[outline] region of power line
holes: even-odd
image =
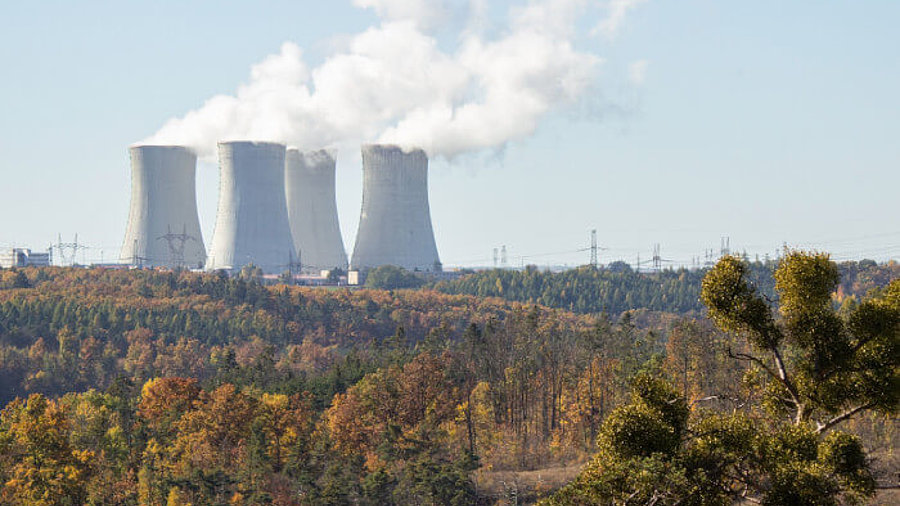
[[[629,255],[637,255],[637,262],[632,256],[632,265],[638,270],[647,267],[657,270],[667,267],[696,268],[711,267],[723,255],[733,254],[737,249],[730,245],[730,236],[721,236],[718,249],[706,248],[699,256],[695,255],[676,259],[672,258],[664,258],[661,254],[661,248],[657,243],[653,245],[650,258],[641,260],[640,249],[617,247],[601,247],[596,240],[595,229],[591,229],[591,243],[584,247],[545,252],[530,253],[516,256],[523,265],[529,260],[542,258],[570,256],[589,252],[589,265],[600,265],[599,252],[601,250],[609,252],[607,261],[624,261]],[[883,258],[900,258],[900,244],[889,244],[879,246],[833,249],[829,252],[834,260],[850,260],[868,257]],[[502,258],[506,249],[505,246],[492,257],[487,258],[481,257],[462,262],[448,262],[448,265],[462,265],[485,266],[493,264],[508,267],[508,254],[505,262]],[[771,260],[780,258],[783,254],[784,244],[773,250],[769,249],[764,255],[758,248],[755,255]],[[865,238],[890,237],[900,233],[887,233],[883,234],[865,236]],[[749,256],[755,254],[745,249],[740,254]],[[795,249],[800,245],[792,245]]]
[[[190,240],[199,242],[197,238],[191,235],[187,234],[186,223],[181,234],[173,234],[170,226],[167,226],[167,234],[157,238],[157,240],[165,240],[167,243],[170,257],[169,261],[172,266],[178,268],[185,268],[184,253],[186,243]]]
[[[56,244],[50,246],[51,263],[54,258],[58,258],[58,260],[62,266],[70,266],[75,265],[77,258],[77,252],[87,250],[88,247],[78,242],[78,233],[75,234],[73,242],[69,243],[64,243],[61,238],[61,233],[60,233]]]

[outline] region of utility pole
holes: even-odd
[[[138,240],[135,238],[133,246],[133,255],[131,261],[131,265],[141,269],[143,268],[143,261],[149,261],[150,259],[146,257],[139,256],[137,255],[138,247]]]

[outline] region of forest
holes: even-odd
[[[584,268],[567,273],[489,271],[432,287],[412,290],[328,289],[275,285],[214,273],[54,268],[0,270],[0,504],[519,504],[543,500],[553,504],[631,503],[620,497],[655,497],[658,504],[715,504],[738,497],[755,499],[771,492],[751,490],[727,472],[781,479],[803,476],[841,500],[868,500],[896,467],[900,286],[895,265],[813,263],[813,270],[832,276],[814,314],[847,340],[827,349],[844,349],[840,359],[802,338],[810,316],[759,309],[765,300],[789,304],[795,279],[764,265],[736,260],[714,284],[710,273],[672,272],[649,275]],[[871,465],[845,459],[768,461],[775,434],[743,432],[746,453],[760,454],[756,468],[722,467],[708,488],[727,486],[733,494],[694,491],[693,502],[673,500],[663,492],[686,489],[676,477],[714,470],[696,463],[739,451],[692,437],[700,427],[742,427],[770,419],[800,421],[772,427],[803,427],[860,399],[868,400],[841,423],[844,439],[790,431],[816,455],[865,453]],[[635,427],[657,427],[665,442],[652,452],[621,450]],[[790,396],[765,372],[772,361],[760,352],[786,358]],[[629,303],[606,304],[608,284],[635,294]],[[632,484],[615,476],[631,469],[654,479]],[[665,291],[657,305],[641,306],[644,289]],[[501,293],[450,294],[437,291],[464,291],[491,284]],[[815,374],[827,374],[834,388],[819,393]],[[771,469],[799,469],[792,476]],[[765,338],[747,338],[761,328]],[[864,327],[862,317],[881,323]]]
[[[455,280],[432,283],[433,288],[444,293],[476,295],[482,297],[498,297],[510,300],[559,308],[578,313],[605,313],[619,315],[626,311],[641,309],[701,317],[705,308],[700,301],[701,281],[710,269],[666,269],[656,272],[637,272],[623,262],[614,262],[602,268],[585,266],[556,273],[529,266],[522,270],[493,269],[469,274]],[[891,280],[900,277],[900,263],[894,262],[879,264],[870,259],[857,262],[845,262],[838,264],[841,277],[835,298],[841,303],[847,298],[858,300],[874,288],[885,286]],[[749,269],[748,278],[761,293],[773,300],[777,300],[773,273],[778,260],[752,261],[743,258]]]

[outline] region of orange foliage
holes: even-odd
[[[191,409],[195,400],[199,397],[200,389],[196,379],[173,377],[169,378],[158,378],[147,381],[144,385],[141,392],[141,399],[138,405],[138,414],[154,427],[170,423],[176,420],[184,413]]]

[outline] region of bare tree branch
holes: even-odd
[[[844,412],[823,423],[821,422],[817,422],[816,434],[819,434],[844,421],[861,411],[874,407],[875,403],[869,403],[855,407]]]
[[[777,368],[777,372],[766,364],[763,360],[753,355],[742,353],[734,353],[730,347],[725,350],[729,357],[734,359],[752,362],[758,365],[770,376],[782,384],[791,396],[790,401],[795,407],[797,411],[794,417],[794,423],[798,423],[804,419],[805,415],[805,410],[803,405],[800,401],[800,397],[796,388],[795,388],[788,375],[782,358],[780,353],[775,347],[771,348]]]
[[[776,346],[772,346],[771,349],[778,371],[778,376],[781,382],[791,395],[793,401],[797,409],[797,413],[795,419],[795,423],[799,423],[805,418],[805,406],[800,401],[800,396],[797,389],[793,384],[787,373],[781,354]]]
[[[731,358],[739,360],[752,362],[755,363],[765,370],[765,372],[771,376],[775,379],[781,381],[777,373],[763,362],[762,360],[757,357],[748,354],[742,353],[734,353],[729,346],[726,350],[727,355]]]

